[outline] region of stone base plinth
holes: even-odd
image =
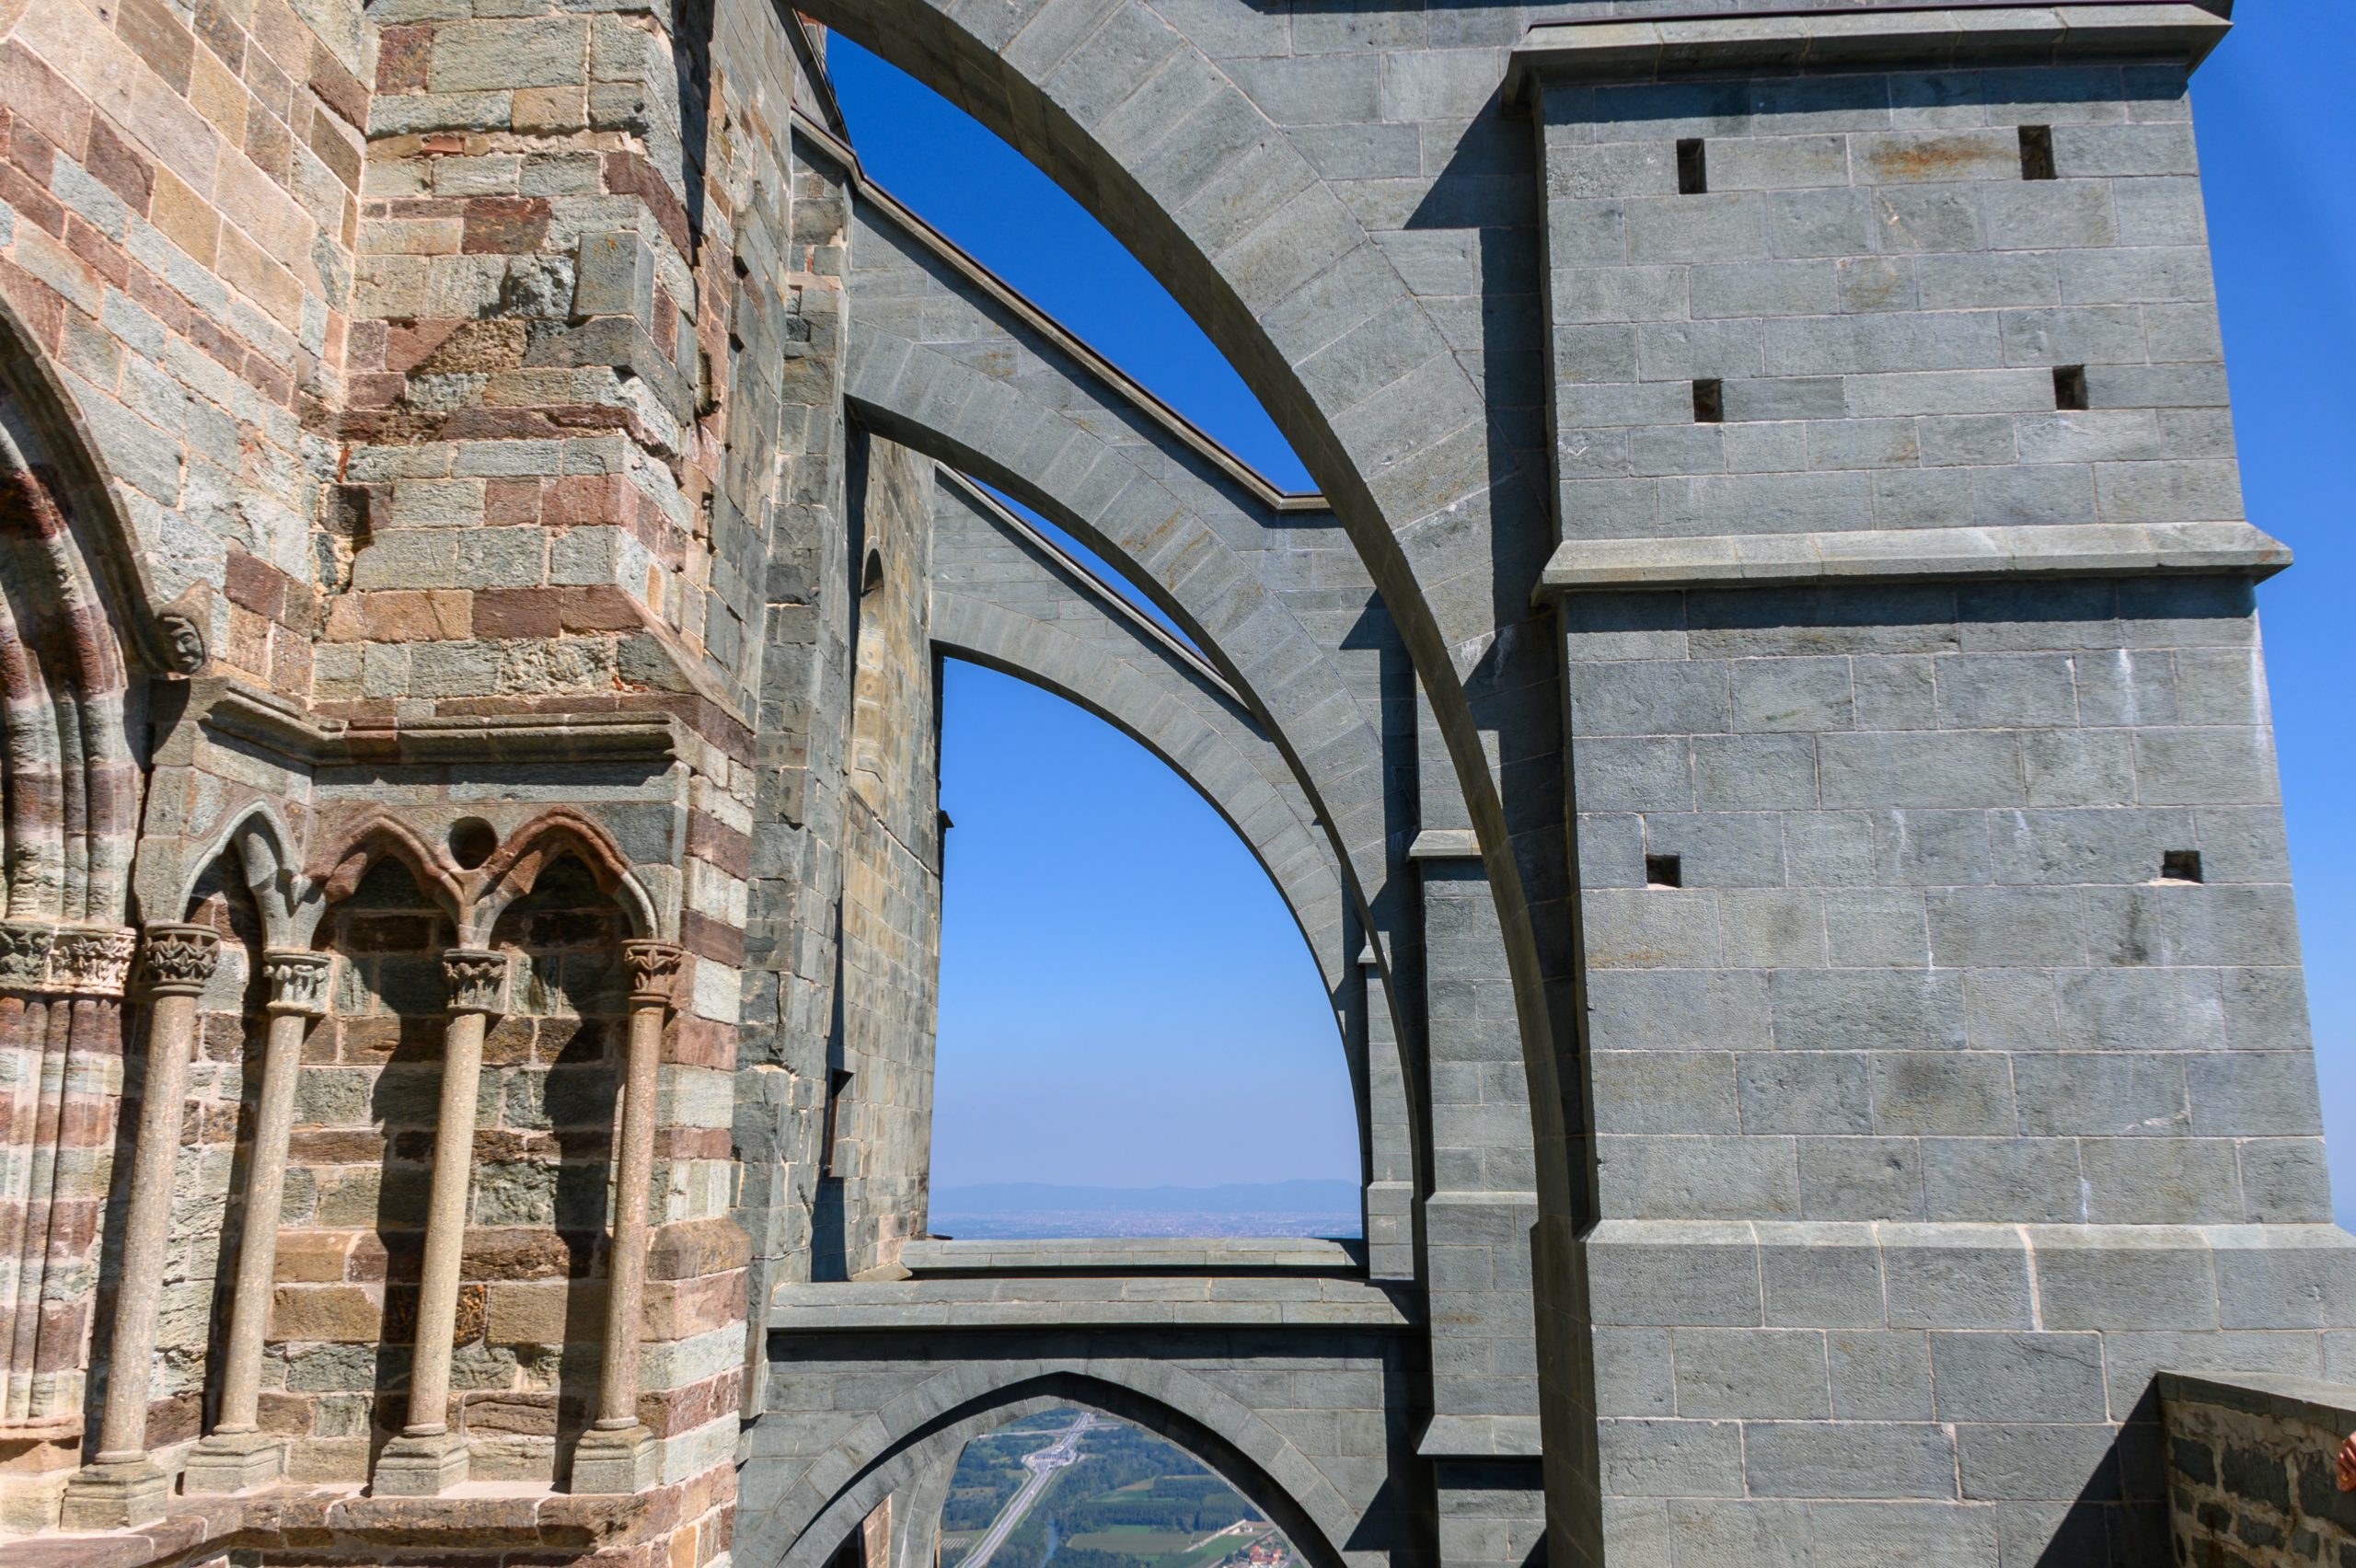
[[[62,1502],[61,1525],[67,1530],[110,1530],[133,1528],[164,1518],[172,1490],[168,1476],[146,1456],[133,1459],[87,1465],[67,1483]]]
[[[426,1435],[404,1435],[388,1443],[377,1458],[370,1485],[371,1494],[382,1497],[427,1497],[442,1495],[468,1479],[468,1456],[464,1435],[452,1431]]]
[[[619,1430],[593,1429],[583,1435],[574,1451],[570,1490],[574,1493],[632,1494],[652,1487],[658,1479],[658,1447],[651,1432],[641,1424]]]
[[[240,1493],[276,1482],[286,1475],[287,1449],[285,1440],[256,1433],[212,1434],[191,1449],[182,1472],[181,1490],[188,1494],[225,1494]]]

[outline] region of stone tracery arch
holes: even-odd
[[[569,855],[575,858],[589,870],[600,891],[618,904],[630,923],[632,936],[650,939],[658,935],[659,920],[656,906],[606,830],[583,813],[559,806],[538,815],[514,831],[475,873],[480,889],[469,905],[461,937],[469,931],[487,936],[509,905],[530,894],[542,871]]]
[[[373,808],[340,826],[330,847],[314,857],[307,873],[322,907],[347,899],[381,859],[389,857],[402,860],[422,892],[434,899],[456,922],[462,922],[468,905],[459,870],[445,851],[427,844],[410,825],[389,812]]]

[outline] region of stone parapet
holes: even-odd
[[[2181,0],[2096,0],[2092,4],[2038,4],[2027,3],[1905,6],[1833,15],[1792,10],[1761,17],[1694,16],[1658,20],[1615,19],[1539,23],[1513,51],[1504,90],[1509,103],[1522,100],[1532,78],[1645,80],[1728,71],[1795,72],[1878,66],[1897,60],[1924,65],[2035,65],[2125,58],[2167,59],[2189,67],[2199,64],[2225,36],[2232,24],[2217,8]]]
[[[1032,1275],[1073,1273],[1120,1274],[1296,1273],[1348,1276],[1365,1272],[1363,1243],[1307,1238],[1219,1238],[1138,1237],[1105,1239],[930,1239],[904,1243],[900,1262],[919,1279],[973,1274]]]
[[[2356,1559],[2356,1496],[2338,1486],[2335,1461],[2339,1446],[2356,1430],[2356,1386],[2293,1377],[2162,1371],[2157,1384],[2165,1432],[2172,1531],[2180,1562],[2247,1563],[2252,1568],[2292,1568]]]
[[[1171,1275],[1145,1277],[932,1278],[890,1283],[788,1284],[778,1286],[771,1297],[770,1329],[791,1332],[1065,1326],[1068,1327],[1316,1328],[1403,1329],[1418,1320],[1412,1292],[1341,1279],[1253,1276],[1234,1278]]]

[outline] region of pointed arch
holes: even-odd
[[[756,1459],[747,1467],[737,1538],[737,1559],[748,1568],[821,1568],[842,1536],[884,1498],[956,1455],[969,1440],[1026,1415],[1063,1405],[1077,1405],[1131,1421],[1175,1442],[1210,1468],[1285,1529],[1316,1568],[1342,1568],[1359,1515],[1331,1479],[1272,1424],[1213,1383],[1169,1362],[1082,1356],[1047,1360],[1009,1359],[965,1365],[938,1373],[850,1427],[832,1447],[808,1462],[765,1513],[757,1502],[769,1461]]]
[[[143,918],[181,920],[213,866],[233,857],[260,914],[266,946],[287,947],[298,945],[297,917],[312,901],[305,897],[293,845],[298,841],[272,802],[258,800],[246,802],[196,853],[180,856],[151,873],[143,869],[140,903]]]
[[[468,904],[457,870],[445,852],[428,845],[410,825],[382,808],[370,808],[335,837],[335,847],[313,860],[306,870],[318,906],[305,911],[305,924],[314,926],[326,906],[348,898],[379,862],[389,857],[404,863],[421,890],[440,904],[463,932]]]
[[[461,929],[468,941],[488,936],[507,906],[529,893],[545,869],[569,854],[585,865],[601,893],[614,899],[624,912],[637,938],[653,938],[661,935],[656,905],[609,835],[587,815],[567,806],[546,811],[515,829],[479,870],[480,892]]]
[[[181,669],[154,617],[133,541],[99,475],[98,458],[57,384],[12,315],[0,307],[0,715],[5,715],[6,848],[0,863],[7,918],[114,925],[125,918],[139,796],[138,762],[131,731],[132,668],[124,649],[144,653],[149,670]]]

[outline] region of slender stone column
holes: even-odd
[[[371,1489],[378,1495],[438,1495],[468,1479],[468,1458],[464,1433],[450,1428],[446,1415],[464,1239],[467,1224],[475,1117],[487,1019],[504,1010],[508,965],[504,953],[455,948],[443,956],[451,996],[436,1130],[407,1424],[379,1456]]]
[[[636,1416],[662,1037],[684,954],[680,949],[663,942],[633,940],[623,944],[623,960],[630,977],[629,1040],[608,1282],[608,1297],[596,1421],[576,1447],[571,1483],[574,1493],[635,1493],[653,1484],[657,1450],[654,1437]]]
[[[152,1522],[164,1515],[170,1482],[146,1450],[146,1430],[156,1330],[168,1242],[174,1170],[179,1150],[200,997],[219,963],[219,937],[209,928],[172,924],[149,926],[144,934],[144,961],[151,998],[147,1032],[147,1069],[132,1167],[116,1303],[107,1361],[108,1387],[95,1459],[70,1481],[63,1502],[63,1524],[70,1529],[123,1528]]]
[[[333,962],[329,954],[296,950],[269,950],[262,962],[271,994],[259,1112],[250,1150],[243,1224],[226,1343],[219,1416],[214,1430],[192,1449],[181,1477],[185,1493],[232,1493],[267,1484],[286,1473],[286,1445],[260,1432],[258,1409],[260,1369],[272,1297],[276,1245],[303,1043],[311,1020],[325,1012]]]

